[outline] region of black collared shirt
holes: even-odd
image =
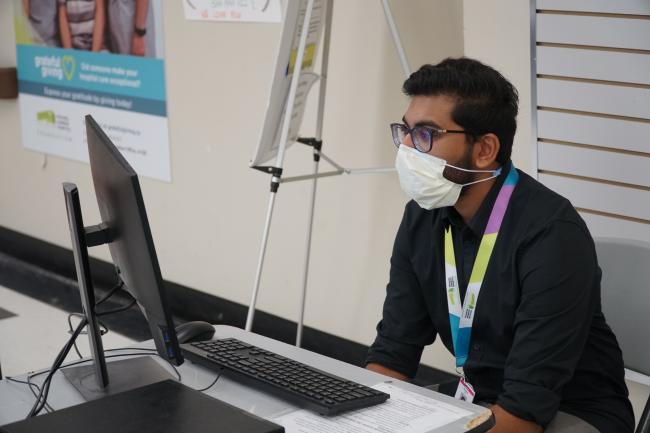
[[[586,225],[569,202],[519,170],[520,178],[514,191],[498,236],[477,303],[468,358],[464,367],[465,375],[476,391],[475,400],[498,404],[515,416],[547,426],[559,410],[578,416],[604,433],[633,432],[634,418],[625,383],[622,356],[618,344],[601,311],[600,290],[601,271],[598,266],[594,244]],[[458,276],[463,298],[479,245],[497,195],[510,168],[507,164],[473,219],[466,224],[453,207],[426,211],[412,201],[408,203],[397,234],[391,259],[390,279],[377,337],[368,353],[367,362],[378,363],[411,377],[415,375],[424,346],[432,344],[438,334],[448,350],[453,353],[446,293],[444,259],[444,229],[451,225],[454,241]]]

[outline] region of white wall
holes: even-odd
[[[276,45],[280,34],[280,25],[199,23],[184,20],[181,1],[164,1],[164,35],[173,183],[140,179],[164,278],[244,304],[249,301],[268,196],[269,177],[247,167],[261,125]],[[367,345],[373,340],[384,296],[392,244],[405,201],[394,174],[324,179],[319,186],[306,324]],[[329,82],[324,131],[325,153],[348,167],[392,165],[395,153],[387,125],[401,117],[407,104],[399,89],[404,78],[378,0],[338,1],[335,5]],[[69,248],[61,181],[78,183],[87,225],[99,219],[87,165],[50,156],[43,168],[44,156],[22,149],[17,100],[0,101],[0,225]],[[309,184],[283,184],[278,196],[259,304],[259,308],[289,319],[296,320],[303,260]],[[393,2],[394,12],[413,67],[462,54],[462,4],[454,0]],[[0,1],[0,65],[16,65],[11,2]],[[311,169],[311,154],[306,148],[294,147],[288,153],[286,175],[303,173]],[[314,114],[306,115],[306,132],[313,130]],[[107,250],[99,249],[93,255],[108,260]],[[438,363],[430,354],[427,362]]]
[[[527,0],[463,0],[463,23],[464,55],[475,58],[499,70],[518,89],[520,100],[518,122],[518,128],[513,147],[513,162],[519,168],[534,176],[536,175],[535,148],[532,138],[531,125],[531,67],[530,44],[530,6]]]

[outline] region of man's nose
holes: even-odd
[[[410,132],[406,134],[402,141],[402,144],[408,147],[414,148],[415,147],[413,142],[412,139],[411,134]]]

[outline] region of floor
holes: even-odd
[[[9,376],[49,367],[61,348],[69,338],[67,317],[68,313],[4,287],[0,286],[0,364],[3,376]],[[133,340],[114,332],[108,332],[102,339],[105,349],[122,347],[133,344]],[[89,356],[88,341],[85,336],[80,336],[77,343],[82,356]],[[72,360],[77,358],[77,354],[72,350],[67,359]]]

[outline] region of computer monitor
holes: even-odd
[[[77,188],[74,184],[64,183],[64,189],[74,256],[84,313],[88,322],[88,333],[94,364],[90,373],[88,366],[77,371],[72,368],[63,369],[64,373],[86,398],[95,398],[107,393],[123,391],[121,386],[111,386],[110,381],[125,382],[117,377],[123,374],[133,377],[133,364],[119,362],[125,366],[117,372],[117,362],[106,363],[95,312],[95,299],[90,273],[87,248],[107,243],[119,277],[124,284],[124,288],[135,298],[149,325],[158,354],[177,366],[183,362],[174,326],[167,304],[165,291],[137,175],[120,152],[92,117],[88,115],[85,119],[90,163],[95,192],[102,222],[96,226],[84,227]],[[126,384],[128,388],[140,386],[170,377],[160,367],[164,374],[146,379],[148,371],[134,376],[148,383]],[[89,383],[89,377],[94,376],[94,383]],[[135,378],[129,377],[128,382],[132,382]]]

